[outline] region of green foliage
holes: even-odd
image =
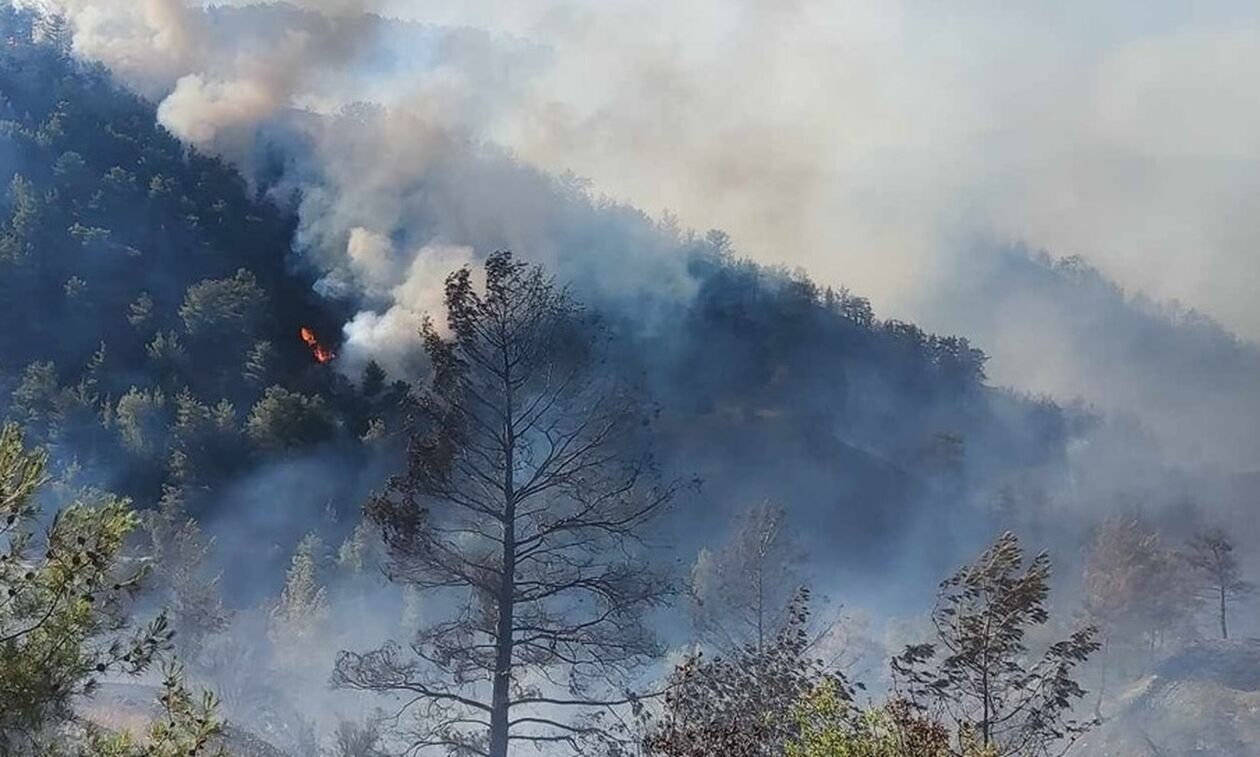
[[[816,692],[828,692],[848,708],[849,689],[843,677],[812,657],[807,629],[809,591],[802,589],[790,604],[786,622],[763,648],[748,646],[728,657],[709,660],[694,655],[676,668],[669,680],[662,713],[650,724],[645,744],[649,753],[663,757],[699,757],[719,754],[731,757],[778,757],[792,744],[801,744],[799,730],[804,713],[796,704]]]
[[[9,195],[11,210],[9,225],[12,234],[18,239],[28,243],[32,241],[44,214],[45,198],[40,195],[31,181],[19,174],[14,176],[10,184]]]
[[[217,701],[211,693],[203,692],[200,698],[194,697],[184,682],[182,668],[170,665],[164,672],[162,692],[158,699],[163,714],[151,724],[144,740],[138,741],[129,734],[107,734],[92,728],[85,748],[77,751],[76,757],[227,757],[227,751],[221,746],[213,746],[223,733],[223,726],[216,716]]]
[[[154,317],[154,300],[148,292],[141,292],[133,302],[129,305],[127,317],[128,322],[135,328],[140,329],[148,325]]]
[[[362,376],[360,390],[364,397],[371,399],[379,397],[385,388],[387,377],[386,373],[376,361],[369,361],[364,370]]]
[[[1197,605],[1198,586],[1185,563],[1150,524],[1135,516],[1110,517],[1097,529],[1089,549],[1083,580],[1083,601],[1089,620],[1098,627],[1111,653],[1123,651],[1117,648],[1125,642],[1152,649],[1164,638],[1185,630]],[[1138,656],[1145,656],[1146,649],[1142,649]]]
[[[165,456],[172,415],[166,396],[159,390],[143,390],[133,387],[120,398],[114,413],[114,419],[125,449],[138,456],[149,458]]]
[[[124,501],[104,496],[97,501],[75,501],[57,510],[43,535],[37,534],[37,492],[46,481],[46,455],[25,449],[19,429],[9,424],[0,433],[0,554],[0,754],[21,754],[54,738],[59,725],[75,719],[70,705],[74,697],[92,689],[98,676],[112,671],[135,674],[146,669],[170,636],[164,616],[129,635],[125,601],[136,588],[143,572],[120,559],[124,543],[137,524],[137,518]]]
[[[11,397],[11,411],[13,418],[22,424],[27,429],[36,430],[44,438],[51,436],[49,430],[54,422],[60,393],[60,385],[55,365],[48,361],[39,361],[29,365],[23,373],[19,384],[14,390]]]
[[[933,721],[916,716],[907,704],[896,699],[881,707],[862,710],[857,708],[829,682],[824,682],[801,698],[793,712],[797,730],[795,737],[786,745],[785,757],[954,757],[947,729]],[[989,757],[988,753],[971,747],[964,749],[961,757]]]
[[[261,449],[271,452],[282,452],[332,439],[336,429],[336,420],[324,399],[318,396],[313,397],[289,391],[281,386],[272,386],[265,391],[264,395],[252,409],[246,423],[246,432],[250,440]]]
[[[172,479],[183,484],[211,482],[215,476],[230,470],[242,459],[241,436],[235,408],[230,401],[222,400],[211,408],[197,399],[185,388],[175,397],[174,449],[171,462]]]
[[[87,290],[88,286],[85,280],[77,276],[72,276],[63,284],[63,290],[67,299],[72,300],[83,297]]]
[[[62,463],[77,456],[88,476],[107,471],[126,494],[152,498],[161,484],[195,481],[200,485],[244,459],[246,451],[237,438],[235,454],[200,458],[205,445],[136,423],[157,410],[156,391],[165,397],[168,424],[175,400],[185,389],[211,408],[223,397],[239,409],[253,406],[266,386],[302,380],[303,392],[322,395],[329,414],[350,414],[356,432],[364,424],[353,392],[336,395],[334,372],[304,376],[309,360],[294,335],[299,323],[325,320],[309,290],[313,281],[287,267],[286,258],[293,245],[293,217],[258,196],[231,166],[183,145],[157,123],[154,106],[113,83],[105,69],[78,61],[63,48],[64,30],[45,33],[49,22],[36,14],[1,4],[0,33],[8,43],[0,60],[0,87],[6,104],[0,122],[0,147],[10,160],[0,218],[0,321],[22,327],[0,330],[0,373],[5,419],[18,421]],[[111,363],[90,385],[81,383],[91,356],[103,341],[110,347]],[[112,427],[119,400],[133,392],[122,404],[125,435]]]
[[[916,710],[949,721],[961,750],[973,740],[996,755],[1041,754],[1056,746],[1068,745],[1093,724],[1073,718],[1073,706],[1086,693],[1074,678],[1076,668],[1099,649],[1094,627],[1086,627],[1049,646],[1038,656],[1027,647],[1029,631],[1050,621],[1047,605],[1051,565],[1045,552],[1027,561],[1016,537],[1008,531],[975,560],[942,582],[931,618],[937,637],[928,643],[910,646],[891,663],[898,686]]]
[[[364,520],[357,524],[351,535],[346,538],[338,549],[336,560],[337,566],[343,570],[353,573],[361,573],[371,564],[378,563],[381,557],[380,552],[381,546],[369,520]]]
[[[122,194],[135,189],[137,184],[135,174],[127,170],[120,166],[113,166],[106,172],[102,178],[102,184],[113,191]]]
[[[1195,534],[1186,543],[1183,558],[1192,570],[1202,597],[1216,604],[1221,637],[1228,639],[1227,607],[1230,602],[1249,596],[1255,592],[1255,585],[1243,578],[1232,540],[1224,530],[1219,528],[1210,528]]]
[[[266,294],[258,285],[253,273],[245,269],[240,269],[230,278],[204,281],[189,287],[179,313],[189,334],[194,335],[236,336],[255,333],[266,302]]]
[[[92,226],[87,226],[77,222],[68,229],[68,233],[82,245],[86,247],[90,245],[101,244],[108,240],[110,233],[109,229]]]
[[[154,369],[161,373],[172,373],[183,367],[187,362],[187,354],[177,334],[171,330],[165,333],[158,333],[146,346],[146,353],[153,364]]]
[[[233,615],[225,606],[219,588],[219,577],[211,572],[207,564],[214,543],[204,538],[196,521],[187,515],[182,492],[175,488],[167,488],[156,510],[145,514],[143,521],[147,558],[153,567],[151,587],[167,611],[175,636],[176,649],[182,660],[197,661],[206,638],[227,628]]]
[[[276,645],[281,659],[290,662],[299,659],[313,638],[320,632],[329,612],[327,592],[318,579],[318,564],[324,544],[316,534],[308,533],[299,543],[292,558],[280,598],[271,612],[271,638]]]
[[[254,343],[247,354],[243,372],[244,378],[255,386],[266,386],[275,358],[275,352],[273,342],[262,340]]]
[[[752,506],[739,513],[727,542],[718,550],[702,550],[692,570],[689,590],[693,622],[703,641],[722,652],[733,652],[749,645],[759,649],[779,630],[791,606],[795,593],[802,584],[801,571],[803,556],[787,523],[785,508],[774,503],[764,502]]]
[[[80,153],[73,151],[67,151],[62,153],[53,166],[53,173],[59,177],[68,180],[73,180],[79,178],[86,168],[87,164]]]

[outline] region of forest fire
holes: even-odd
[[[300,336],[302,340],[310,349],[315,360],[321,364],[325,364],[331,362],[336,356],[335,352],[319,342],[318,338],[312,330],[304,326],[300,328]]]

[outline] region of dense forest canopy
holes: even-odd
[[[345,455],[360,455],[363,437],[387,435],[400,396],[392,381],[372,365],[360,376],[315,364],[299,333],[305,326],[335,348],[343,306],[313,294],[314,275],[295,254],[293,208],[219,160],[178,142],[157,123],[152,106],[113,83],[106,71],[74,60],[65,48],[65,32],[9,8],[5,36],[15,41],[4,61],[5,135],[12,173],[4,232],[4,318],[31,327],[5,332],[4,380],[7,413],[102,484],[141,501],[155,501],[165,484],[203,487],[240,477],[268,458],[337,443]],[[1019,400],[984,386],[984,355],[963,338],[929,335],[912,324],[878,320],[866,299],[738,259],[720,232],[703,238],[680,236],[674,244],[694,285],[694,296],[671,303],[672,315],[662,331],[640,332],[633,310],[603,313],[615,334],[615,356],[627,373],[645,374],[665,415],[669,444],[682,449],[730,438],[725,429],[753,425],[801,446],[826,440],[878,478],[894,505],[940,472],[931,458],[952,434],[984,448],[977,459],[1000,453],[1012,463],[1052,459],[1067,437],[1065,414],[1049,405]],[[842,485],[848,471],[813,471]],[[739,488],[747,483],[724,472],[712,476]]]
[[[1245,424],[1212,421],[1224,406],[1245,417],[1256,349],[1205,318],[1132,298],[1083,263],[1013,250],[973,286],[1017,283],[993,303],[1004,312],[1026,292],[1058,302],[1055,326],[1117,359],[1091,363],[1110,393],[1148,365],[1168,372],[1166,383],[1144,384],[1121,416],[1083,402],[1013,390],[977,343],[880,316],[869,300],[841,286],[745,258],[723,231],[698,233],[597,196],[578,178],[549,175],[494,147],[438,138],[445,152],[399,190],[400,220],[387,235],[319,217],[344,179],[319,160],[328,132],[388,133],[390,115],[365,104],[327,115],[286,109],[235,162],[176,137],[153,102],[76,52],[72,22],[6,2],[0,8],[0,344],[0,742],[3,753],[130,757],[200,754],[371,756],[432,753],[501,757],[537,747],[547,754],[791,757],[1012,757],[1131,749],[1154,727],[1132,708],[1167,706],[1153,675],[1240,653],[1253,626],[1254,475],[1193,443],[1218,428],[1247,460]],[[277,6],[206,11],[221,34],[252,18],[257,34],[296,17],[313,40],[336,26],[326,17]],[[489,223],[516,210],[503,194],[452,200],[450,182],[467,174],[530,197],[532,217]],[[1177,395],[1174,383],[1215,387],[1212,414],[1179,407],[1144,418],[1139,408]],[[429,309],[394,342],[391,315],[415,299]],[[411,245],[423,251],[404,272],[384,253]],[[330,238],[349,262],[320,256]],[[1207,385],[1196,364],[1224,366]],[[537,248],[501,249],[518,236]]]

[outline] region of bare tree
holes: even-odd
[[[577,751],[583,738],[613,737],[605,724],[635,698],[622,688],[635,668],[658,654],[658,645],[644,623],[644,614],[667,597],[669,584],[642,560],[642,527],[669,502],[677,488],[656,485],[649,457],[631,451],[649,418],[630,392],[600,369],[598,325],[540,269],[514,261],[509,253],[495,253],[486,262],[484,292],[479,292],[467,267],[446,279],[449,339],[427,321],[423,337],[434,370],[429,387],[417,399],[416,432],[408,452],[407,469],[365,507],[369,518],[380,527],[389,555],[387,571],[391,579],[429,591],[431,608],[447,608],[440,619],[420,630],[411,645],[411,660],[395,644],[364,654],[346,652],[339,656],[334,681],[344,687],[405,694],[421,716],[421,726],[406,736],[409,753],[430,749],[503,757],[514,742],[567,746]]]
[[[724,653],[733,653],[749,645],[760,652],[786,621],[793,596],[803,583],[800,573],[802,554],[785,522],[785,510],[777,504],[764,502],[748,508],[737,517],[730,538],[717,550],[702,549],[692,569],[690,587],[692,618],[701,640]]]
[[[1255,586],[1242,578],[1232,543],[1223,530],[1215,528],[1198,533],[1188,540],[1184,556],[1187,562],[1201,577],[1203,591],[1218,603],[1218,616],[1220,632],[1223,639],[1228,639],[1227,603],[1252,594]]]
[[[976,560],[943,582],[931,618],[936,631],[936,641],[909,647],[891,663],[899,690],[911,704],[955,726],[961,752],[971,740],[993,755],[1043,755],[1070,742],[1090,725],[1072,719],[1071,708],[1085,693],[1073,677],[1074,669],[1098,649],[1094,628],[1084,628],[1051,645],[1040,655],[1031,655],[1025,640],[1029,629],[1048,623],[1050,561],[1044,552],[1026,562],[1017,538],[1008,532]]]

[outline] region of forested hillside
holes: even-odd
[[[6,330],[1,340],[5,413],[54,449],[60,465],[74,463],[82,479],[131,496],[142,506],[156,501],[165,485],[187,487],[194,513],[213,511],[215,491],[268,461],[331,445],[347,460],[367,454],[360,441],[398,427],[403,412],[391,380],[422,381],[424,376],[340,375],[337,362],[319,364],[298,333],[306,326],[336,352],[342,312],[310,290],[315,278],[291,252],[295,222],[285,200],[221,162],[175,140],[156,121],[152,105],[114,85],[107,73],[69,58],[62,29],[7,9],[4,33],[9,42],[0,73],[8,192],[3,230],[3,318],[24,328]],[[665,418],[658,456],[671,469],[694,471],[709,481],[706,502],[774,496],[799,500],[799,512],[864,517],[875,530],[904,518],[929,491],[927,480],[1055,458],[1067,435],[1063,413],[1048,404],[1024,402],[984,387],[984,356],[964,339],[930,336],[911,324],[879,320],[864,298],[818,286],[805,278],[741,262],[719,232],[703,238],[680,236],[675,246],[696,286],[694,297],[675,303],[664,333],[642,336],[633,313],[606,312],[625,372],[645,376]],[[334,488],[311,496],[329,499],[344,513],[358,506]],[[782,452],[754,466],[768,443]]]
[[[983,341],[1003,367],[997,378],[1006,383],[1046,392],[1062,399],[1081,397],[1108,412],[1129,415],[1148,427],[1169,456],[1188,464],[1216,467],[1228,472],[1254,469],[1260,449],[1260,440],[1250,419],[1260,412],[1255,388],[1260,369],[1260,349],[1186,304],[1157,302],[1139,292],[1127,291],[1079,257],[1056,258],[1047,253],[1018,248],[993,249],[974,264],[960,267],[950,278],[951,304],[937,303],[943,321]]]
[[[312,210],[340,187],[313,167],[311,133],[377,123],[361,114],[283,111],[239,167],[173,137],[152,104],[74,53],[67,23],[0,3],[0,359],[0,753],[85,757],[166,757],[199,754],[383,757],[394,754],[517,755],[524,750],[612,757],[1015,757],[1059,753],[1113,712],[1136,722],[1171,702],[1156,686],[1131,694],[1169,658],[1249,624],[1249,551],[1203,500],[1252,483],[1170,464],[1141,422],[992,385],[981,345],[880,316],[860,294],[744,258],[721,230],[699,234],[596,195],[573,176],[553,177],[490,147],[459,145],[405,184],[403,208],[424,218],[368,231],[345,219],[334,241],[421,250],[404,266],[383,255],[386,284],[338,287],[363,272],[312,253]],[[482,217],[430,187],[464,171],[540,200],[520,226],[550,225],[555,249],[500,251],[478,242],[512,234],[476,228]],[[371,339],[352,344],[363,314],[384,320],[419,271],[438,299],[409,336],[410,353],[373,356]],[[1044,276],[1073,279],[1105,313],[1133,318],[1130,304],[1089,271],[1042,261]],[[221,35],[252,17],[282,30],[292,15],[312,29],[331,21],[280,6],[207,12]],[[1201,353],[1244,362],[1253,355],[1212,327],[1184,320]],[[454,244],[472,252],[444,270],[417,267],[425,251]],[[1091,743],[1130,743],[1123,720]],[[1155,314],[1135,325],[1178,343]],[[506,198],[460,189],[490,206]]]
[[[1,61],[3,163],[8,187],[2,236],[0,317],[12,326],[0,334],[5,415],[24,424],[33,440],[49,444],[63,466],[73,461],[87,480],[153,503],[164,485],[187,486],[196,491],[219,485],[272,455],[361,436],[383,407],[397,404],[380,374],[369,377],[361,392],[315,361],[299,330],[335,336],[338,320],[310,290],[313,280],[289,264],[293,219],[250,187],[230,166],[179,143],[157,124],[152,106],[118,87],[103,70],[71,61],[54,28],[37,28],[46,41],[32,44],[29,17],[5,8],[6,51]]]

